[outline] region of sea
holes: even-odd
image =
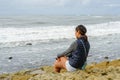
[[[57,55],[57,54],[62,53],[68,48],[72,42],[76,40],[75,35],[75,28],[76,26],[81,24],[87,27],[87,35],[91,46],[89,54],[87,60],[88,64],[93,62],[97,62],[97,63],[102,61],[109,60],[120,59],[120,16],[89,16],[91,15],[85,16],[47,16],[41,15],[39,16],[0,16],[0,74],[7,73],[15,72],[17,71],[35,68],[39,68],[39,67],[48,65],[52,66],[54,62]]]

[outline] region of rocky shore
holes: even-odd
[[[120,80],[120,59],[111,61],[106,61],[99,63],[94,63],[87,65],[86,69],[84,70],[79,70],[72,72],[67,72],[64,70],[63,69],[60,73],[56,73],[53,71],[53,67],[51,66],[46,66],[36,69],[28,70],[20,71],[15,73],[7,74],[1,74],[0,76],[0,80]]]

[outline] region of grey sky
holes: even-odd
[[[0,0],[0,15],[37,15],[35,14],[40,15],[38,14],[47,15],[119,15],[120,13],[120,0]]]

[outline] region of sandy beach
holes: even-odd
[[[60,73],[56,73],[53,71],[53,67],[51,66],[44,66],[40,68],[37,69],[25,70],[14,73],[6,74],[1,74],[0,76],[0,80],[120,80],[120,59],[116,60],[110,61],[106,61],[98,63],[94,63],[87,65],[85,70],[79,70],[72,72],[68,72],[64,70],[63,69]]]

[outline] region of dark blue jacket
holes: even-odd
[[[72,67],[77,68],[82,68],[82,67],[86,61],[90,47],[90,46],[89,42],[85,40],[85,39],[81,37],[82,38],[77,39],[77,43],[78,45],[75,51],[74,50],[69,58],[69,63]]]
[[[78,39],[72,43],[68,49],[61,54],[58,54],[57,57],[60,57],[65,56],[69,57],[69,62],[71,66],[77,68],[81,68],[84,64],[87,58],[89,52],[90,46],[89,42],[87,40],[86,41],[84,37],[82,37]],[[86,52],[85,50],[86,48]]]

